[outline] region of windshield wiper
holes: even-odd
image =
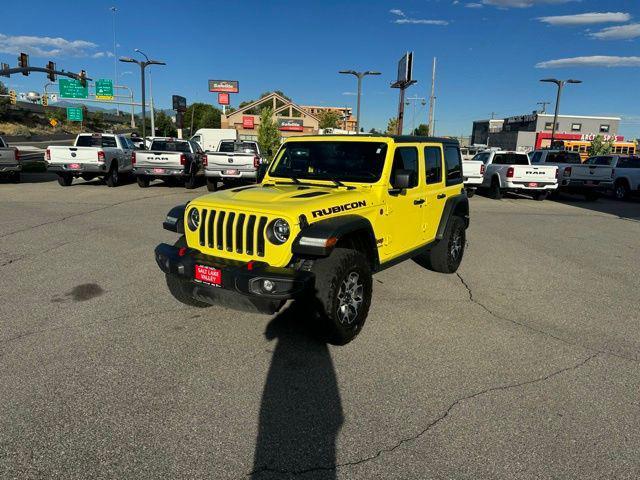
[[[329,180],[331,180],[336,186],[341,187],[345,187],[344,183],[343,183],[339,180],[333,177],[330,177]]]

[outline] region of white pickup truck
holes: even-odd
[[[213,191],[217,190],[217,184],[220,180],[224,183],[231,183],[245,181],[255,182],[258,177],[257,172],[263,160],[261,156],[259,147],[257,142],[253,141],[245,141],[221,140],[216,151],[211,152],[207,151],[208,162],[205,168],[205,174],[207,181],[207,187],[209,191]]]
[[[536,150],[529,153],[532,165],[553,165],[558,167],[558,190],[562,192],[582,194],[589,201],[597,200],[602,190],[613,188],[614,169],[610,166],[583,164],[580,157],[579,153],[569,151],[548,149],[550,150]]]
[[[485,166],[485,170],[482,187],[489,188],[492,198],[499,200],[506,191],[513,191],[532,195],[535,200],[544,200],[550,191],[557,189],[558,185],[557,174],[557,166],[532,166],[526,153],[491,149],[476,155],[472,160],[481,161]]]
[[[485,166],[483,162],[478,160],[462,160],[463,181],[468,197],[472,197],[475,193],[478,187],[480,187],[484,180]]]
[[[606,155],[591,157],[586,160],[584,164],[593,165],[609,166],[614,168],[613,179],[613,193],[616,199],[621,200],[627,200],[631,197],[640,195],[640,157],[615,154]]]
[[[109,187],[117,186],[123,174],[131,173],[133,168],[133,156],[135,148],[132,142],[125,135],[113,134],[88,133],[77,135],[73,146],[49,146],[46,150],[45,159],[47,170],[57,174],[59,185],[68,186],[72,184],[74,178],[80,177],[86,180],[90,180],[97,177],[103,177]]]
[[[134,171],[138,185],[142,188],[148,187],[151,180],[156,179],[163,179],[169,184],[173,183],[178,179],[184,180],[184,184],[187,189],[194,189],[197,185],[198,178],[204,174],[203,168],[207,161],[207,157],[198,144],[190,140],[183,140],[166,137],[156,137],[151,140],[149,151],[141,150],[134,152]]]
[[[15,147],[11,147],[6,143],[2,137],[0,137],[0,176],[7,177],[11,182],[16,183],[20,182],[22,166],[20,162],[20,157],[19,150]]]

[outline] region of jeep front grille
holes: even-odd
[[[268,218],[264,216],[211,209],[201,209],[201,225],[199,231],[199,244],[204,247],[216,250],[261,257],[265,256],[265,232]]]

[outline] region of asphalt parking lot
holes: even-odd
[[[344,347],[326,346],[313,339],[303,306],[294,305],[273,318],[213,308],[187,308],[170,297],[152,254],[156,244],[177,239],[160,226],[167,209],[205,192],[156,185],[144,190],[133,184],[111,189],[94,181],[63,188],[47,175],[26,174],[23,185],[0,184],[0,478],[23,478],[410,479],[437,478],[638,478],[640,474],[640,310],[640,202],[562,200],[539,202],[513,196],[497,202],[477,195],[472,200],[467,254],[457,275],[434,274],[409,261],[375,275],[373,304],[364,330],[355,341]]]

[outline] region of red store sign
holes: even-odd
[[[242,124],[243,128],[248,129],[254,129],[254,117],[252,116],[243,116],[242,119]]]

